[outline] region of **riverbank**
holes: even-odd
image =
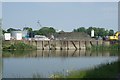
[[[97,51],[95,50],[100,51],[113,50],[120,50],[120,44],[112,44],[108,46],[103,45],[93,46],[89,49],[95,51]]]
[[[4,43],[5,45],[8,44],[15,44],[19,42],[20,42],[24,43],[28,45],[34,46],[38,49],[36,50],[85,50],[92,47],[92,46],[96,46],[105,45],[105,46],[110,45],[110,42],[109,41],[97,40],[42,40],[44,41],[38,40],[40,41],[32,40],[25,40],[19,41],[15,40],[11,40],[9,41],[3,41],[3,49],[4,47]]]
[[[36,50],[37,48],[35,46],[31,45],[29,45],[21,41],[15,43],[11,43],[3,42],[2,47],[3,50]]]
[[[21,49],[21,50],[25,49],[24,50],[28,49],[27,50],[31,49],[29,50],[33,49],[42,50],[100,50],[98,51],[103,50],[120,50],[120,44],[116,43],[117,44],[111,44],[110,41],[101,41],[103,40],[95,41],[83,41],[67,40],[58,40],[42,41],[25,41],[27,40],[23,41],[17,41],[13,40],[15,41],[4,41],[2,42],[3,50],[6,49],[17,50]]]
[[[61,75],[63,74],[57,74],[52,77],[55,78],[55,77],[62,78],[82,78],[80,79],[89,78],[87,79],[92,78],[111,78],[109,79],[113,78],[114,79],[118,77],[119,73],[120,61],[118,61],[114,62],[105,64],[102,64],[93,68],[86,69],[84,70],[80,70],[68,72],[68,75],[66,76]]]

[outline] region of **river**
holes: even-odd
[[[108,63],[113,62],[118,60],[118,53],[113,51],[112,52],[110,51],[99,52],[95,51],[78,50],[76,51],[72,50],[64,51],[65,50],[58,51],[60,50],[52,51],[47,50],[49,51],[43,50],[45,51],[38,50],[36,51],[3,51],[3,78],[32,78],[36,76],[42,78],[47,78],[54,74],[58,73],[66,75],[68,74],[68,72],[76,70],[80,70],[85,69],[92,68],[98,65]]]

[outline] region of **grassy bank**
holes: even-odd
[[[69,78],[116,78],[116,77],[119,72],[118,73],[119,69],[118,71],[119,67],[119,62],[112,62],[114,63],[109,63],[98,66],[94,67],[96,68],[81,71],[76,71],[72,73],[71,73],[66,77]]]
[[[108,46],[103,45],[93,46],[92,45],[91,50],[120,50],[120,44],[112,44]]]
[[[120,61],[118,61],[116,62],[104,64],[100,64],[102,65],[97,66],[94,68],[87,69],[85,70],[81,70],[73,71],[69,72],[67,76],[63,76],[62,74],[57,74],[53,76],[57,77],[56,76],[59,78],[82,78],[80,79],[89,78],[117,78],[117,76],[119,73]]]
[[[2,48],[3,46],[3,50],[35,50],[37,48],[35,46],[29,45],[22,42],[17,42],[19,43],[13,43],[7,44],[3,43]]]

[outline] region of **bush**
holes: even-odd
[[[7,49],[16,50],[31,50],[36,49],[36,47],[31,45],[26,44],[22,42],[17,43],[12,44],[8,47],[4,47],[3,49]]]

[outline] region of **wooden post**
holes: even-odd
[[[79,50],[81,50],[80,44],[80,40],[79,43]]]
[[[42,50],[44,50],[44,45],[42,40]]]
[[[77,50],[77,48],[74,42],[72,41],[71,41],[76,50]]]
[[[87,50],[87,41],[85,39],[85,47]]]
[[[68,44],[68,40],[67,43],[67,50],[69,50]]]
[[[50,45],[50,41],[48,41],[49,50],[51,50]]]
[[[64,49],[63,48],[63,41],[61,41],[61,46],[60,50]]]

